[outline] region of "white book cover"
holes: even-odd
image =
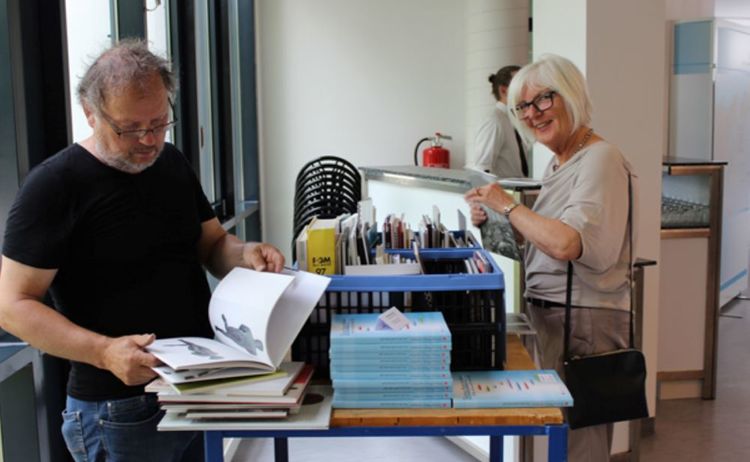
[[[250,421],[231,419],[210,421],[184,418],[172,413],[167,413],[162,419],[157,427],[159,431],[199,431],[222,430],[254,430],[325,429],[329,428],[330,423],[332,396],[332,390],[330,386],[311,386],[308,392],[305,401],[301,407],[299,413],[286,419],[268,420],[260,421],[256,420]]]
[[[222,373],[236,376],[275,371],[278,367],[330,282],[329,278],[306,272],[297,272],[286,270],[282,273],[260,272],[243,268],[234,268],[216,287],[209,304],[209,319],[216,338],[180,337],[156,340],[146,348],[168,367],[155,368],[162,378],[172,383],[219,378]],[[226,368],[237,368],[230,372]]]
[[[162,403],[182,404],[195,403],[203,403],[250,404],[267,405],[271,404],[282,405],[295,405],[299,404],[309,384],[314,372],[314,367],[310,365],[306,365],[296,378],[287,391],[282,396],[274,395],[252,395],[240,392],[234,391],[230,394],[220,394],[215,391],[205,393],[185,394],[181,394],[171,391],[162,391],[158,393],[158,400]]]

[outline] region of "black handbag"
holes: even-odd
[[[564,338],[564,366],[565,382],[574,400],[574,406],[567,411],[568,427],[575,429],[596,425],[648,417],[648,411],[645,388],[646,372],[646,363],[642,352],[634,348],[633,317],[632,270],[632,187],[629,175],[629,204],[628,221],[630,244],[629,286],[631,291],[630,304],[630,317],[629,348],[587,356],[570,356],[569,350],[572,282],[573,264],[568,262],[565,313]]]

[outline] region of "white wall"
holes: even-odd
[[[451,151],[451,166],[463,166],[465,137],[464,0],[316,0],[268,0],[257,2],[258,49],[263,237],[290,255],[295,175],[306,162],[322,155],[340,155],[358,166],[412,164],[414,145],[419,139],[438,131],[455,136],[447,146]]]
[[[474,137],[481,124],[489,117],[493,117],[496,103],[488,77],[502,67],[510,65],[524,66],[530,58],[530,34],[528,30],[528,19],[530,15],[529,0],[466,0],[466,23],[465,76],[466,93],[465,97],[466,113],[465,131],[466,135],[465,160],[467,164],[473,164],[475,159],[474,144]],[[460,163],[453,166],[459,167]]]

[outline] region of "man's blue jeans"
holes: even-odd
[[[143,394],[135,397],[117,400],[97,401],[83,401],[67,396],[66,409],[63,413],[62,433],[68,449],[76,462],[132,462],[155,461],[161,462],[172,461],[203,461],[203,448],[201,435],[194,432],[157,432],[156,426],[163,415],[154,394]]]

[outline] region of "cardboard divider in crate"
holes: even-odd
[[[333,275],[326,292],[298,337],[292,349],[293,358],[315,364],[318,376],[328,377],[328,358],[330,321],[332,313],[382,312],[394,305],[403,311],[442,311],[453,336],[451,368],[457,370],[502,369],[505,358],[505,321],[503,272],[484,249],[423,249],[418,253],[427,274],[367,276]],[[473,256],[478,251],[486,255],[490,271],[476,274],[466,274],[464,260]]]

